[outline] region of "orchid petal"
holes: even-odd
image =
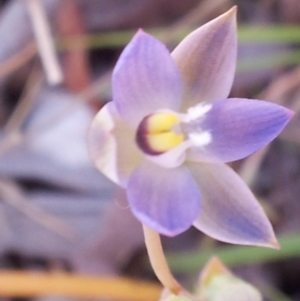
[[[184,93],[182,107],[184,111],[189,108],[200,102],[209,102],[221,99],[227,98],[233,82],[236,64],[237,49],[236,24],[236,9],[235,7],[224,14],[202,26],[187,36],[173,51],[172,55],[180,71],[183,81]]]
[[[92,159],[97,168],[111,180],[125,188],[129,176],[133,170],[139,163],[142,159],[142,155],[135,143],[135,135],[131,128],[120,118],[113,102],[110,102],[101,109],[94,119],[88,133],[88,142],[89,152]]]
[[[181,81],[179,72],[165,45],[153,37],[139,30],[124,50],[119,59],[113,73],[112,83],[114,100],[121,117],[129,124],[135,128],[144,117],[160,109],[171,109],[177,111],[179,110],[181,101]]]
[[[278,245],[271,225],[266,215],[250,190],[238,175],[230,168],[224,164],[208,164],[204,163],[194,164],[188,163],[187,165],[198,184],[202,197],[202,202],[200,214],[194,223],[194,226],[206,234],[218,240],[230,243],[239,244],[278,247]]]
[[[140,221],[156,231],[169,236],[174,236],[188,229],[192,224],[199,212],[200,208],[200,192],[197,185],[186,166],[182,165],[172,169],[167,169],[152,163],[151,161],[144,160],[133,172],[128,182],[127,191],[127,195],[129,203],[133,212]]]
[[[146,158],[156,164],[166,168],[172,168],[177,167],[183,163],[185,161],[186,157],[186,151],[190,146],[190,141],[184,141],[184,142],[169,151],[159,155],[152,155],[154,156],[149,155],[145,155]]]
[[[190,129],[200,129],[199,132],[189,133],[194,140],[194,145],[188,150],[188,159],[193,161],[212,162],[229,162],[243,158],[253,153],[273,140],[283,129],[293,115],[293,112],[281,106],[263,101],[248,99],[241,99],[237,98],[217,101],[211,104],[211,107],[204,116],[190,123]],[[209,138],[201,144],[201,138],[206,134]],[[199,142],[197,146],[197,134],[199,137]]]

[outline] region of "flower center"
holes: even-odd
[[[180,119],[175,115],[171,113],[167,112],[168,113],[163,112],[161,113],[157,113],[146,116],[141,122],[137,130],[136,137],[136,141],[141,150],[145,153],[151,155],[158,155],[168,151],[182,143],[184,139],[184,135],[181,133],[179,123],[180,125]]]

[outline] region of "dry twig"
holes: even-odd
[[[19,188],[14,182],[7,180],[0,180],[0,192],[1,200],[12,206],[36,222],[50,230],[67,239],[71,241],[74,240],[75,235],[73,231],[69,228],[58,218],[43,211],[43,210],[32,204],[26,199],[22,192]]]
[[[53,273],[49,274],[43,273],[2,271],[0,274],[0,297],[23,297],[21,298],[52,296],[58,296],[89,299],[87,298],[108,299],[130,301],[154,301],[158,300],[161,291],[161,287],[155,284],[145,282],[129,280],[124,278],[90,277],[73,274]]]
[[[49,84],[53,85],[61,83],[63,79],[63,75],[55,52],[55,48],[54,44],[47,19],[41,3],[39,0],[27,0],[27,4],[33,27],[38,46],[39,54],[43,63],[46,74]]]

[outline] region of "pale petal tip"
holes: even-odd
[[[272,241],[271,240],[268,246],[273,249],[278,250],[282,249],[281,248],[280,244],[279,243],[275,237],[274,237]]]
[[[289,119],[292,119],[295,114],[295,112],[291,110],[286,108],[286,111]]]
[[[237,6],[233,6],[233,7],[218,17],[221,19],[228,19],[232,18],[232,19],[236,20],[237,10]]]
[[[145,34],[145,31],[141,28],[139,28],[136,33],[135,35],[140,35]]]
[[[287,108],[283,107],[281,108],[283,109],[286,116],[285,122],[284,125],[283,129],[286,125],[287,125],[294,116],[295,114],[295,112]]]
[[[134,40],[139,39],[141,37],[149,35],[141,28],[139,28],[133,36],[131,40],[131,42]]]
[[[232,8],[227,11],[229,13],[235,15],[237,12],[237,5],[234,5]]]
[[[272,233],[272,235],[268,241],[258,244],[256,245],[258,246],[265,247],[277,250],[280,250],[281,247],[274,233]]]
[[[142,38],[144,37],[149,38],[149,37],[153,39],[155,37],[146,32],[143,28],[139,28],[133,37],[134,38]]]
[[[227,22],[232,24],[233,25],[233,29],[236,30],[237,24],[237,17],[236,19],[237,13],[237,6],[233,6],[233,7],[224,13],[220,15],[214,19],[203,25],[203,26],[207,26],[209,27],[217,25],[220,26],[227,23]]]

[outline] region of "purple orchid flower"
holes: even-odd
[[[110,179],[126,189],[129,204],[136,217],[144,224],[164,235],[173,236],[181,233],[192,225],[213,238],[226,242],[278,247],[271,224],[254,196],[238,175],[224,163],[244,158],[256,151],[274,139],[282,130],[293,115],[291,111],[281,106],[258,100],[231,98],[227,99],[234,77],[237,49],[236,24],[236,7],[227,12],[191,33],[179,44],[171,54],[161,42],[140,30],[136,34],[124,50],[119,59],[114,70],[112,79],[113,101],[104,106],[96,116],[91,126],[88,139],[90,152],[96,167]]]

